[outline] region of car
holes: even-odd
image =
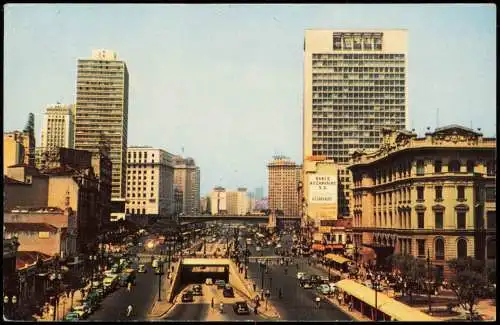
[[[81,319],[82,319],[78,313],[74,312],[70,312],[64,316],[64,321],[77,321]]]
[[[297,279],[300,280],[307,274],[304,272],[297,272]]]
[[[331,282],[328,284],[330,288],[330,292],[331,294],[335,293],[336,289],[337,291],[336,286],[336,284],[332,282]]]
[[[231,298],[234,297],[234,291],[232,287],[225,287],[223,290],[223,296],[227,298],[227,297]]]
[[[246,302],[244,301],[239,301],[233,304],[233,309],[236,314],[241,315],[247,315],[250,313],[249,308]]]
[[[329,276],[320,276],[320,279],[323,284],[326,284],[330,281]]]
[[[201,296],[203,295],[202,290],[202,286],[200,285],[194,285],[192,289],[194,295]]]
[[[79,315],[80,319],[85,319],[88,315],[89,314],[87,308],[83,305],[77,305],[72,308],[72,312],[73,312]]]
[[[213,285],[213,281],[212,278],[206,278],[205,283],[207,285]]]
[[[218,289],[224,289],[226,284],[224,280],[216,280],[215,282],[215,286],[216,285]]]
[[[316,284],[320,284],[322,282],[320,276],[316,275],[311,275],[311,281]]]
[[[330,294],[330,286],[327,284],[321,284],[316,287],[316,291],[319,293],[326,295]]]
[[[138,269],[138,271],[136,272],[141,273],[146,273],[147,271],[144,264],[139,264]]]
[[[189,290],[182,294],[182,295],[181,299],[183,303],[186,302],[194,302],[193,293],[193,292]]]
[[[307,281],[305,281],[304,283],[303,281],[302,287],[305,289],[309,289],[313,288],[313,284],[311,282]]]

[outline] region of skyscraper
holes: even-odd
[[[75,148],[96,152],[100,141],[104,139],[110,143],[110,156],[112,164],[112,198],[125,200],[126,194],[126,169],[127,163],[126,159],[128,119],[128,101],[129,79],[127,67],[124,61],[118,61],[116,52],[104,50],[93,50],[92,57],[88,59],[79,59],[77,73],[77,88],[75,130]]]
[[[255,190],[255,199],[258,200],[262,200],[264,196],[264,191],[263,187],[257,187]]]
[[[174,176],[174,183],[183,195],[183,207],[182,212],[186,215],[195,215],[199,213],[200,203],[200,169],[196,166],[195,161],[191,158],[184,158],[180,156],[176,156],[173,158]]]
[[[58,147],[70,148],[74,148],[74,105],[59,104],[57,104],[47,106],[43,122],[41,134],[41,147],[45,149],[60,148]]]
[[[382,127],[390,127],[397,130],[406,128],[408,115],[407,108],[407,30],[306,30],[304,48],[303,157],[324,156],[339,164],[339,175],[341,187],[340,196],[340,213],[345,216],[349,216],[349,190],[351,179],[349,171],[345,168],[350,158],[349,153],[357,149],[377,150],[382,138],[380,131]]]
[[[285,216],[299,216],[298,184],[301,178],[301,166],[296,165],[296,163],[285,157],[279,156],[275,156],[273,160],[267,165],[268,169],[268,175],[269,197],[268,201],[269,208],[273,213],[276,210],[281,210]]]

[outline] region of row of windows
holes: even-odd
[[[369,66],[365,66],[361,67],[357,66],[351,66],[335,67],[334,64],[337,63],[341,63],[343,62],[313,61],[313,68],[322,67],[320,66],[327,67],[333,67],[329,70],[336,72],[361,73],[377,72],[382,73],[396,73],[403,78],[404,78],[405,67],[401,66],[393,66],[389,67],[385,66],[374,66],[376,67]],[[357,62],[353,62],[354,64],[359,63]]]
[[[405,54],[363,54],[312,54],[312,60],[341,60],[343,59],[348,60],[374,60],[381,59],[400,60],[405,58]]]

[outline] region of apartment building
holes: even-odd
[[[352,165],[348,167],[352,173],[354,182],[353,195],[353,227],[352,231],[354,242],[358,247],[364,246],[373,249],[377,255],[377,263],[383,263],[384,258],[392,253],[410,254],[419,258],[426,258],[428,251],[440,277],[450,274],[445,261],[454,258],[472,256],[481,260],[496,258],[496,139],[483,137],[480,132],[458,125],[450,125],[425,134],[426,137],[418,138],[417,134],[407,131],[383,130],[383,143],[380,149],[372,152],[356,151],[352,156]]]
[[[136,146],[127,148],[127,189],[126,214],[130,215],[139,216],[144,219],[150,220],[157,217],[168,217],[174,215],[174,203],[173,168],[172,164],[174,156],[164,150],[145,146]]]
[[[184,158],[180,156],[176,156],[173,158],[174,176],[174,183],[183,194],[183,207],[182,212],[186,215],[195,215],[199,214],[200,202],[200,169],[196,165],[194,159],[190,158]]]
[[[116,52],[105,50],[93,50],[91,58],[78,60],[76,94],[75,127],[75,139],[74,144],[75,148],[94,152],[98,151],[99,143],[104,140],[110,143],[110,158],[113,166],[112,177],[112,199],[126,199],[126,172],[127,158],[126,153],[127,145],[129,74],[125,62],[117,59]]]
[[[279,210],[284,213],[285,216],[299,216],[299,184],[301,180],[301,166],[292,161],[288,158],[283,156],[274,156],[272,161],[267,165],[268,171],[268,205],[270,210],[273,211]]]
[[[211,193],[210,195],[211,209],[211,211],[210,209],[212,215],[228,215],[227,202],[227,193],[225,188],[221,187],[215,187]]]
[[[43,121],[41,133],[41,148],[58,148],[60,147],[69,148],[74,148],[74,120],[75,106],[71,104],[61,104],[56,104],[47,106]]]
[[[30,131],[20,131],[4,132],[4,141],[3,139],[4,147],[3,154],[4,172],[4,176],[7,172],[8,166],[23,164],[31,166],[35,166],[35,141]]]
[[[407,120],[408,116],[407,55],[407,30],[305,30],[304,53],[303,156],[325,156],[339,164],[338,169],[340,180],[340,215],[349,216],[350,188],[352,184],[351,176],[347,168],[351,151],[358,149],[377,149],[381,143],[381,127],[400,129],[408,127]]]

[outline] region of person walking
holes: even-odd
[[[130,304],[127,308],[127,317],[131,317],[130,316],[132,312],[132,307]]]
[[[128,292],[132,291],[131,290],[132,283],[130,282],[128,282],[127,287]]]
[[[211,303],[211,308],[214,309],[214,299],[212,296]]]

